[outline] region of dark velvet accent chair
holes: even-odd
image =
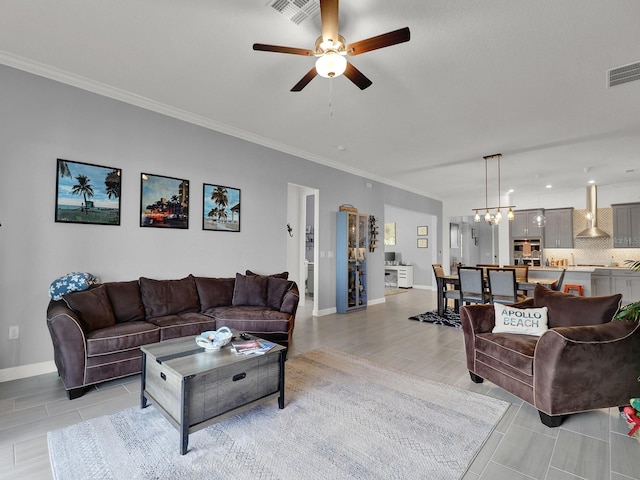
[[[566,415],[595,409],[627,406],[631,398],[640,397],[640,383],[637,379],[640,374],[640,323],[612,319],[621,303],[621,294],[602,297],[579,297],[551,290],[541,285],[536,285],[533,298],[511,305],[520,308],[548,307],[548,330],[539,336],[513,333],[494,333],[495,313],[493,305],[473,305],[460,308],[468,368],[473,382],[479,383],[486,379],[535,407],[539,412],[542,423],[550,427],[560,426]]]

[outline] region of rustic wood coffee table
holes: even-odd
[[[181,439],[180,451],[183,456],[187,451],[189,434],[276,397],[280,409],[284,408],[284,367],[286,348],[278,344],[262,355],[235,354],[230,344],[215,352],[207,352],[196,344],[192,336],[142,346],[141,408],[145,408],[149,401],[178,429]]]

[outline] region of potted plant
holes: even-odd
[[[615,318],[619,320],[624,320],[632,322],[638,321],[640,318],[640,301],[637,301],[630,304],[623,306],[616,315]],[[640,260],[625,260],[625,264],[627,264],[631,270],[640,271]]]

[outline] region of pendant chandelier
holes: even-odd
[[[510,222],[514,219],[514,214],[513,209],[516,205],[501,206],[500,194],[501,186],[501,182],[500,163],[502,154],[496,154],[483,157],[485,162],[485,207],[471,209],[475,212],[474,221],[477,223],[481,221],[481,212],[485,211],[484,219],[487,224],[492,225],[496,225],[500,223],[502,219],[502,214],[501,209],[503,208],[507,209],[507,217]],[[488,207],[488,160],[497,159],[497,187],[498,206]]]

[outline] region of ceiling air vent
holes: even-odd
[[[267,4],[282,14],[288,19],[297,25],[299,25],[305,21],[317,15],[320,11],[319,0],[272,0]]]
[[[640,80],[640,61],[629,65],[619,67],[609,70],[609,87],[611,87],[634,81]]]

